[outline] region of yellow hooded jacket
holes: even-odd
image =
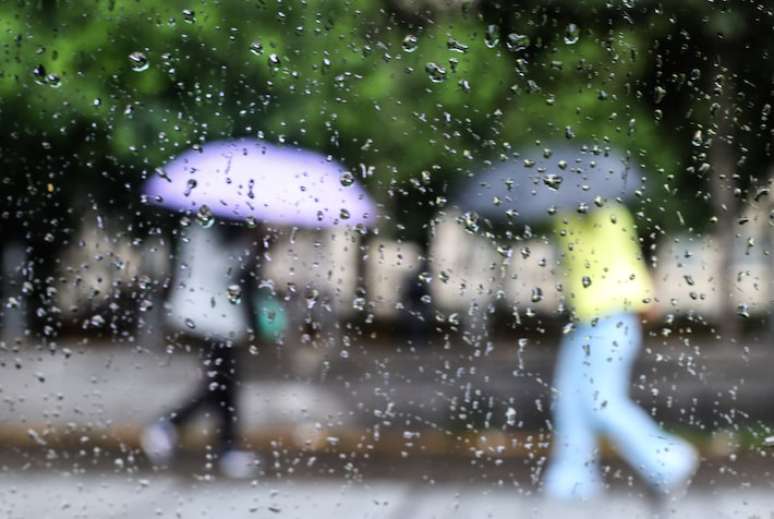
[[[561,215],[557,218],[556,232],[558,237],[564,273],[564,292],[567,303],[580,321],[587,321],[621,312],[638,312],[646,309],[653,297],[653,282],[642,257],[633,216],[625,207],[619,204],[612,204],[583,215],[570,213]]]

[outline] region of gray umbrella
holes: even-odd
[[[511,217],[520,221],[532,221],[544,219],[555,211],[575,211],[584,206],[592,209],[607,202],[628,200],[644,187],[644,173],[631,161],[627,161],[620,153],[591,146],[561,144],[523,153],[519,159],[507,161],[481,173],[466,184],[455,202],[462,211],[471,211],[497,222]]]

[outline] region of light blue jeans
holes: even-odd
[[[620,456],[639,472],[642,477],[657,490],[669,490],[691,475],[698,461],[694,449],[684,441],[661,430],[654,419],[629,398],[631,369],[641,345],[641,327],[637,315],[623,313],[599,319],[596,325],[581,324],[563,340],[560,348],[554,383],[556,394],[553,410],[554,439],[551,458],[545,479],[545,491],[548,496],[563,499],[593,497],[601,492],[602,484],[599,472],[599,455],[598,436],[604,436],[612,442]]]

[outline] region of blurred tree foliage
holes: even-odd
[[[656,222],[666,226],[697,225],[708,220],[707,155],[713,135],[717,84],[733,89],[730,106],[734,149],[748,175],[763,177],[768,157],[771,78],[766,37],[747,38],[750,30],[770,34],[772,13],[754,3],[735,6],[695,0],[665,5],[654,2],[440,2],[320,1],[40,0],[36,2],[11,1],[0,3],[0,117],[4,123],[0,146],[3,220],[18,222],[5,229],[27,230],[36,240],[55,242],[65,238],[86,208],[122,214],[140,210],[138,186],[152,172],[182,150],[215,139],[246,135],[318,149],[345,163],[384,206],[383,232],[422,241],[430,215],[449,205],[460,182],[498,160],[514,157],[520,149],[566,139],[619,147],[653,174],[652,191],[643,205]]]

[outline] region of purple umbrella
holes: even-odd
[[[235,220],[254,219],[278,225],[290,225],[316,228],[373,223],[375,216],[375,205],[366,192],[340,164],[314,152],[269,144],[258,140],[244,138],[235,140],[210,142],[204,145],[201,150],[189,150],[170,162],[144,185],[144,191],[150,202],[171,209],[194,212],[210,210],[214,216]]]

